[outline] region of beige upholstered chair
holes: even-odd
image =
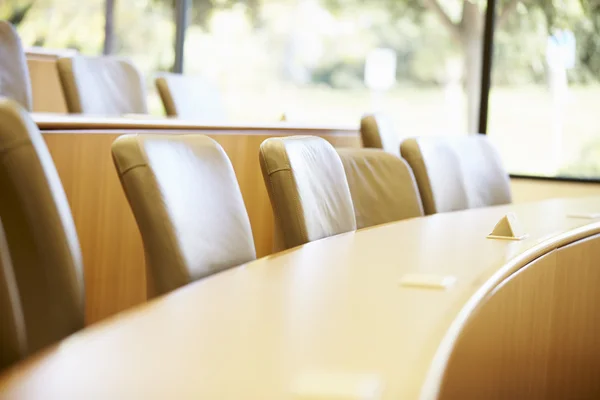
[[[426,215],[437,213],[480,207],[511,203],[511,193],[509,177],[503,166],[498,152],[484,135],[464,135],[466,136],[410,138],[404,141],[401,146],[401,153],[413,170],[420,192]]]
[[[5,368],[18,361],[26,356],[26,339],[24,322],[13,269],[3,229],[0,222],[0,371]]]
[[[148,269],[154,287],[149,287],[151,294],[156,295],[168,292],[193,281],[255,259],[255,249],[249,220],[235,174],[227,155],[218,143],[205,135],[129,135],[121,137],[114,142],[112,149],[114,161],[123,186],[142,235]]]
[[[382,114],[374,114],[370,115],[365,115],[361,120],[361,125],[360,129],[362,141],[365,148],[371,148],[382,149],[392,154],[399,156],[400,154],[400,143],[401,141],[394,128],[392,121],[386,116]]]
[[[109,116],[117,116],[125,114],[147,114],[146,93],[142,78],[138,70],[129,61],[115,57],[96,57],[76,56],[68,58],[62,58],[58,60],[57,65],[67,104],[70,113],[94,114]]]
[[[32,111],[32,92],[29,74],[26,59],[19,36],[10,23],[0,20],[0,96],[9,98],[15,101],[28,111]]]
[[[404,160],[398,157],[378,149],[337,149],[338,153],[342,161],[352,197],[358,229],[423,215],[423,210],[417,186],[412,172]]]
[[[51,157],[39,130],[26,112],[12,100],[0,100],[0,219],[3,225],[8,249],[20,298],[25,323],[27,352],[31,353],[55,342],[82,328],[84,324],[84,287],[81,255],[77,236],[67,199]]]
[[[315,240],[334,235],[355,230],[356,222],[351,195],[340,158],[333,147],[322,138],[306,136],[272,138],[265,140],[261,145],[259,157],[263,176],[273,209],[275,220],[275,250],[288,249]]]
[[[225,120],[225,115],[224,108],[221,102],[220,96],[217,89],[203,78],[195,76],[186,76],[179,74],[164,74],[156,79],[156,87],[161,98],[167,115],[190,120]]]

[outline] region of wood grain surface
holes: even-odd
[[[131,398],[193,398],[230,400],[299,399],[435,399],[442,380],[445,398],[477,399],[598,398],[598,339],[600,332],[595,285],[600,276],[596,263],[600,254],[600,221],[568,217],[569,213],[600,208],[600,198],[549,201],[470,210],[411,219],[327,238],[246,264],[192,284],[84,330],[0,375],[0,398],[14,399]],[[497,221],[508,212],[515,212],[531,236],[520,242],[485,238]],[[406,276],[455,277],[456,282],[448,288],[438,289],[401,284]],[[456,368],[461,363],[460,374],[443,379],[445,371]],[[444,354],[452,354],[450,363],[439,363]]]

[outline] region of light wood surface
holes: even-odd
[[[33,117],[39,128],[44,131],[61,130],[77,131],[82,130],[122,130],[126,129],[145,130],[159,130],[164,132],[197,131],[214,132],[224,134],[233,134],[238,133],[263,135],[268,134],[278,134],[286,132],[290,133],[312,135],[316,134],[347,135],[358,136],[358,127],[352,126],[329,126],[281,122],[258,124],[230,123],[222,123],[182,120],[171,118],[163,118],[146,115],[127,114],[121,117],[91,116],[87,115],[40,113],[34,113]]]
[[[70,205],[77,231],[83,256],[86,291],[86,322],[91,323],[142,302],[146,300],[145,264],[141,237],[114,168],[110,151],[111,144],[120,135],[116,134],[98,135],[76,134],[51,134],[43,136],[54,161]]]
[[[160,129],[144,130],[83,130],[44,131],[44,137],[57,168],[71,207],[79,237],[84,261],[86,285],[86,322],[93,323],[146,300],[146,279],[143,249],[140,234],[122,189],[112,161],[110,147],[113,141],[123,133],[165,133]],[[182,131],[168,130],[173,133],[197,133],[209,135],[221,144],[232,162],[251,222],[258,257],[270,254],[273,248],[273,216],[258,161],[259,146],[267,137],[297,134],[297,130],[277,129],[245,130],[241,129],[229,130],[224,128],[217,130],[186,129]],[[310,131],[328,140],[336,147],[352,147],[361,146],[357,131],[338,132],[326,129]]]
[[[597,360],[586,365],[580,349],[597,342],[600,332],[598,308],[590,306],[597,296],[592,289],[597,279],[598,239],[580,240],[600,234],[600,221],[567,217],[570,213],[600,210],[600,198],[558,200],[464,211],[407,220],[324,239],[238,267],[188,286],[83,331],[0,376],[0,397],[25,399],[116,398],[293,399],[310,398],[309,392],[334,399],[333,392],[348,392],[362,383],[383,389],[379,396],[359,397],[357,392],[345,398],[401,399],[434,398],[447,360],[466,322],[479,308],[500,299],[499,320],[515,314],[517,303],[527,311],[516,318],[519,323],[530,316],[543,323],[549,313],[557,317],[549,328],[532,325],[526,344],[552,336],[550,362],[560,370],[572,369],[570,377],[587,365],[595,369],[584,374],[584,379],[555,384],[564,388],[587,381],[591,374],[599,375]],[[515,212],[531,236],[521,242],[485,239],[497,221],[509,211]],[[444,290],[408,287],[398,284],[408,273],[456,277],[456,284]],[[486,360],[484,352],[460,378],[466,386]],[[507,328],[488,332],[508,349],[514,334]],[[565,337],[563,324],[571,324],[582,335]],[[557,281],[565,281],[559,294],[553,296]],[[578,286],[582,292],[574,302],[570,296]],[[583,308],[571,313],[569,305]],[[556,263],[542,256],[557,257]],[[536,307],[544,313],[535,316]]]
[[[513,202],[539,201],[552,198],[578,197],[591,196],[600,196],[600,183],[586,182],[569,182],[541,180],[518,178],[511,178],[511,186],[513,197]]]
[[[72,54],[71,52],[63,52],[45,51],[42,49],[29,49],[26,53],[27,63],[31,82],[33,101],[33,112],[60,113],[67,113],[67,108],[66,103],[59,77],[56,62],[59,57]]]
[[[466,399],[567,398],[588,399],[600,397],[600,383],[598,376],[600,369],[600,312],[598,308],[600,297],[597,285],[600,280],[600,236],[596,235],[550,252],[529,264],[502,282],[483,301],[466,323],[451,355],[440,393],[440,399]]]

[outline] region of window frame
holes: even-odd
[[[492,71],[493,67],[494,39],[496,25],[495,22],[498,4],[497,0],[487,0],[485,19],[483,44],[482,53],[483,51],[482,70],[482,78],[480,90],[481,95],[479,113],[479,133],[486,135],[488,122],[489,110],[489,96],[491,85]],[[600,178],[556,176],[549,176],[522,174],[509,174],[511,178],[532,180],[585,183],[594,184],[600,183]]]

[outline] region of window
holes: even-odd
[[[363,113],[380,111],[390,115],[400,136],[476,133],[479,114],[485,4],[495,4],[496,14],[492,83],[490,94],[487,132],[500,150],[508,170],[514,174],[555,177],[600,178],[600,128],[595,119],[595,100],[600,91],[600,3],[592,0],[191,0],[187,11],[189,23],[185,39],[184,73],[203,77],[217,86],[229,120],[237,122],[275,122],[284,114],[288,120],[301,123],[356,125]],[[26,46],[75,49],[91,56],[105,52],[130,57],[146,78],[152,114],[163,114],[153,83],[156,72],[170,70],[175,60],[175,29],[174,6],[177,0],[7,0],[0,3],[0,16],[16,24]]]
[[[0,18],[9,20],[16,26],[25,47],[41,47],[49,49],[73,49],[84,55],[99,55],[103,53],[129,57],[145,77],[149,96],[149,107],[152,114],[163,115],[163,108],[154,86],[154,79],[157,71],[170,70],[174,61],[174,30],[173,3],[169,0],[10,0],[0,3]],[[105,31],[107,19],[112,28]],[[109,35],[108,46],[105,42],[105,33]]]
[[[25,47],[41,47],[53,49],[60,49],[69,48],[76,49],[82,53],[94,55],[102,52],[104,37],[104,0],[49,0],[45,1],[25,0],[8,0],[0,3],[0,18],[8,20],[15,25]]]
[[[495,48],[488,128],[490,136],[500,150],[509,172],[516,174],[586,178],[600,178],[600,125],[597,121],[596,103],[600,95],[600,3],[586,0],[543,0],[545,1],[516,2],[510,14],[498,18],[495,36]]]
[[[157,93],[154,82],[158,71],[168,71],[172,68],[175,58],[174,49],[175,25],[173,5],[173,0],[111,0],[115,3],[114,18],[114,49],[112,53],[129,58],[140,71],[145,78],[148,92],[148,106],[151,114],[160,115],[164,114],[162,103]]]
[[[185,46],[185,73],[202,76],[218,85],[230,119],[245,122],[252,121],[265,122],[276,121],[283,113],[292,121],[333,124],[356,125],[365,112],[381,110],[393,117],[397,130],[404,135],[467,133],[469,123],[467,93],[471,93],[471,107],[472,131],[477,120],[482,36],[484,7],[471,1],[441,0],[396,1],[328,0],[247,0],[218,2],[193,1],[190,25],[187,31]]]

